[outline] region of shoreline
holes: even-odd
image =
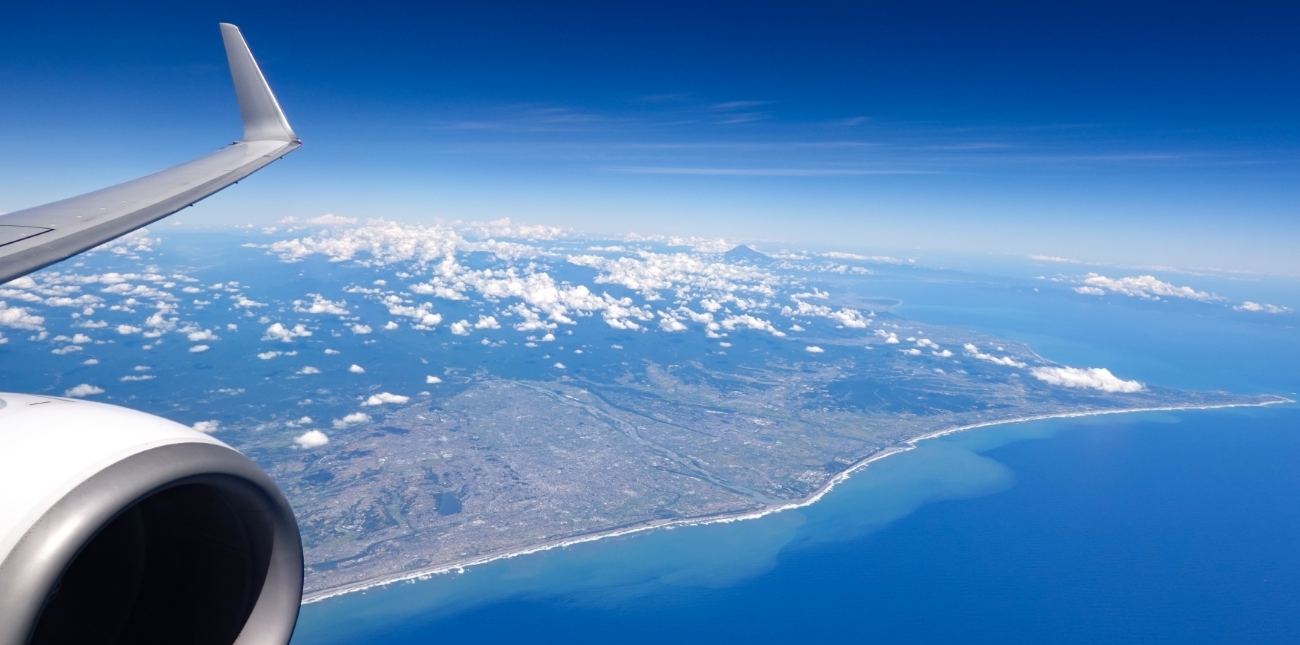
[[[811,494],[799,500],[758,510],[699,517],[668,520],[653,520],[625,527],[599,531],[537,544],[519,549],[487,555],[401,574],[379,580],[362,582],[304,595],[301,604],[305,605],[344,595],[404,582],[413,582],[451,573],[464,573],[466,568],[565,547],[642,532],[752,520],[782,512],[806,507],[816,503],[858,471],[879,460],[915,449],[919,442],[979,428],[1047,420],[1148,412],[1225,409],[1245,407],[1259,407],[1296,402],[1283,396],[1268,395],[1276,397],[1270,401],[1208,405],[1166,406],[1054,413],[964,425],[926,433],[858,460],[833,477]]]

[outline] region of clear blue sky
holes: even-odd
[[[0,15],[6,27],[0,42],[0,212],[74,195],[197,156],[239,135],[238,120],[216,22],[241,26],[306,147],[271,168],[179,217],[188,224],[266,222],[325,213],[406,220],[511,218],[584,230],[742,237],[849,248],[1057,255],[1095,261],[1300,274],[1300,38],[1300,4],[1278,2],[1052,3],[1040,2],[749,3],[215,3],[210,8],[170,2],[150,8],[68,3],[7,3]]]

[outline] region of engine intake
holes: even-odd
[[[302,553],[297,526],[286,500],[272,481],[250,460],[209,436],[148,414],[84,401],[0,394],[0,505],[0,645],[95,645],[138,644],[251,645],[288,643],[296,620],[302,591]]]

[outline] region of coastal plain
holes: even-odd
[[[502,379],[485,372],[458,377],[451,393],[407,405],[374,422],[339,433],[330,445],[310,453],[280,453],[272,469],[298,511],[307,555],[307,599],[569,540],[646,526],[757,513],[808,499],[853,465],[944,430],[1025,418],[1139,409],[1259,404],[1269,399],[1221,393],[1194,393],[1149,387],[1128,393],[1054,387],[993,362],[968,356],[937,368],[895,348],[868,350],[858,344],[852,358],[808,358],[754,348],[739,361],[720,352],[666,365],[625,349],[607,351],[616,378],[563,375],[551,380]],[[1025,346],[977,337],[983,345],[997,346],[1002,361],[1045,364]],[[927,326],[927,339],[937,347],[969,340],[973,333]],[[848,340],[827,337],[816,341],[827,346]],[[907,330],[904,319],[885,323]]]

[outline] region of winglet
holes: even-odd
[[[298,141],[272,92],[238,28],[232,24],[220,23],[221,30],[244,126],[244,141]]]

